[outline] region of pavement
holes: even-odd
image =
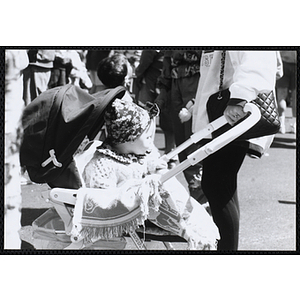
[[[287,132],[284,134],[276,134],[274,141],[266,156],[259,159],[246,158],[238,176],[238,191],[241,215],[240,222],[240,238],[238,251],[296,251],[296,134],[289,132],[291,120],[291,109],[288,107],[286,121]],[[21,224],[24,228],[28,228],[35,219],[49,208],[52,205],[44,199],[42,193],[48,190],[48,186],[44,184],[30,184],[22,186],[22,199],[23,203]],[[170,247],[183,251],[186,247],[186,243],[179,239],[169,244],[162,241],[154,241],[150,239],[146,241],[147,249],[160,250]],[[161,129],[157,128],[155,143],[158,148],[163,152],[164,144],[164,139]],[[136,249],[130,238],[126,237],[126,249]],[[22,249],[33,249],[28,238],[26,242],[22,241]],[[182,184],[186,186],[186,183],[182,174],[176,176]]]

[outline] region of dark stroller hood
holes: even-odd
[[[104,114],[107,107],[114,99],[123,97],[126,91],[124,87],[118,87],[114,89],[110,89],[91,95],[81,88],[71,85],[67,85],[62,87],[52,89],[45,92],[40,95],[25,108],[22,120],[24,131],[24,135],[20,150],[20,157],[21,165],[25,165],[32,181],[39,183],[47,183],[55,181],[73,160],[73,155],[83,140],[87,136],[90,140],[94,138],[102,127],[104,123]],[[54,151],[56,160],[59,162],[59,166],[50,160],[46,165],[42,166],[51,156],[50,151]]]

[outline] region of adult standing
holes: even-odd
[[[164,57],[164,67],[169,66],[171,68],[168,72],[164,71],[165,74],[169,73],[171,76],[171,113],[175,137],[175,143],[178,146],[187,140],[192,135],[192,118],[188,111],[192,105],[193,101],[195,97],[200,76],[200,66],[201,50],[174,50],[172,51],[166,51]],[[190,193],[192,197],[201,202],[205,200],[200,186],[201,182],[201,162],[193,166],[190,167],[184,171],[184,175],[187,182]],[[180,162],[184,161],[190,153],[196,150],[195,144],[186,149],[178,155]]]
[[[135,83],[137,94],[136,92],[135,102],[142,106],[145,106],[147,102],[157,103],[160,109],[159,124],[164,134],[165,142],[165,153],[172,151],[175,147],[175,136],[172,122],[172,118],[170,115],[170,109],[171,93],[169,88],[171,84],[170,79],[166,74],[162,74],[165,70],[163,67],[164,51],[156,50],[143,50],[141,55],[140,62],[135,71],[136,76]],[[176,158],[169,160],[168,167],[175,166]]]
[[[93,85],[89,92],[91,94],[93,94],[103,89],[103,84],[99,79],[97,75],[97,71],[99,62],[103,59],[109,56],[111,52],[111,50],[88,50],[86,57],[86,67],[88,71]]]
[[[157,83],[157,88],[159,93],[156,99],[155,98],[155,102],[159,107],[160,111],[159,118],[159,124],[164,134],[165,142],[165,154],[169,153],[176,147],[174,129],[172,117],[170,113],[171,107],[171,74],[170,61],[166,59],[163,59],[163,66],[161,74],[158,78]],[[175,167],[178,157],[174,157],[168,162],[169,168]],[[165,56],[165,51],[163,51],[163,52]]]
[[[249,149],[236,142],[232,142],[215,153],[203,160],[202,189],[208,199],[214,221],[219,228],[221,239],[218,245],[218,250],[238,250],[239,228],[239,222],[240,216],[237,192],[237,175],[240,168]],[[229,123],[232,125],[245,115],[243,111],[243,106],[248,102],[256,98],[259,93],[264,92],[269,92],[275,90],[277,67],[277,55],[276,51],[226,51],[223,89],[229,88],[231,95],[229,102],[224,114]],[[222,51],[215,51],[203,51],[202,55],[200,68],[201,76],[199,83],[193,111],[193,133],[202,129],[209,123],[206,107],[208,98],[219,90],[219,83]],[[268,137],[254,140],[256,141],[263,140]]]
[[[52,71],[50,80],[48,84],[48,88],[52,88],[68,84],[72,84],[80,87],[84,89],[91,89],[93,85],[91,80],[87,72],[85,64],[85,51],[75,50],[70,50],[63,49],[59,50],[55,50],[55,58]]]
[[[20,249],[21,245],[21,241],[19,237],[18,231],[21,227],[21,205],[22,201],[21,192],[20,169],[19,154],[19,149],[22,133],[20,120],[24,107],[24,103],[22,98],[23,92],[23,84],[22,71],[27,67],[29,62],[26,50],[6,50],[5,53],[5,172],[4,176],[5,192],[5,202],[4,225],[5,232],[4,239],[4,249]]]
[[[289,97],[292,109],[293,118],[296,118],[296,85],[297,55],[297,51],[280,51],[280,53],[283,65],[283,76],[277,82],[276,87],[279,113],[281,124],[280,133],[286,133],[285,118],[285,113],[287,106],[287,101]],[[292,132],[296,134],[296,120],[291,125]]]
[[[28,67],[24,70],[23,75],[24,85],[23,98],[25,102],[25,105],[27,105],[39,95],[48,89],[48,85],[51,77],[51,71],[53,67],[53,63],[55,58],[55,50],[30,49],[28,52],[29,63]]]
[[[156,91],[158,78],[161,74],[163,65],[163,52],[158,50],[143,50],[141,56],[139,64],[136,69],[135,72],[136,77],[135,81],[138,89],[138,92],[135,99],[138,104],[142,106],[145,106],[147,102],[153,103],[157,96],[158,95]]]

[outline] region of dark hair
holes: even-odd
[[[110,57],[107,57],[101,60],[98,66],[97,73],[98,77],[105,86],[109,88],[114,88],[116,87],[124,84],[124,81],[128,71],[127,68],[127,59],[124,55],[120,54],[116,54]]]

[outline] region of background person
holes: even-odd
[[[40,94],[48,89],[48,85],[50,81],[51,76],[51,72],[53,68],[53,64],[55,59],[55,50],[30,49],[28,52],[29,65],[23,72],[24,88],[23,93],[23,97],[26,106],[32,101]]]
[[[280,53],[283,65],[283,76],[277,80],[276,87],[278,106],[278,110],[280,118],[281,124],[280,132],[284,134],[286,131],[285,117],[285,113],[287,106],[288,101],[292,109],[292,114],[294,121],[290,124],[292,133],[296,133],[296,104],[297,100],[296,96],[297,64],[297,51],[280,51]]]
[[[192,135],[192,115],[188,111],[191,107],[196,94],[200,75],[200,64],[201,50],[169,50],[164,52],[163,71],[163,76],[165,79],[169,79],[171,92],[170,97],[170,110],[169,112],[172,119],[176,146],[178,146],[187,140]],[[190,167],[183,172],[188,185],[190,195],[203,204],[206,200],[201,189],[201,179],[202,167],[201,162]],[[188,155],[197,149],[196,145],[192,145],[178,155],[180,162],[184,161]],[[183,114],[185,110],[188,114]]]
[[[19,159],[19,149],[22,136],[22,131],[20,119],[25,105],[23,99],[23,78],[22,71],[27,67],[29,62],[26,50],[6,50],[5,53],[5,144],[5,152],[4,185],[5,196],[4,211],[4,249],[21,249],[21,242],[18,231],[21,227],[21,207],[22,203],[21,190],[21,171]]]
[[[97,71],[99,62],[103,59],[109,56],[111,52],[111,50],[88,50],[86,57],[86,67],[89,73],[92,83],[92,87],[89,91],[90,94],[93,94],[101,90],[103,85],[99,79],[97,75]]]
[[[147,101],[153,103],[157,96],[157,92],[156,90],[158,77],[161,75],[163,63],[163,52],[158,50],[143,50],[140,59],[139,64],[135,70],[136,77],[135,82],[137,89],[137,93],[135,96],[135,102],[142,106],[145,106]]]

